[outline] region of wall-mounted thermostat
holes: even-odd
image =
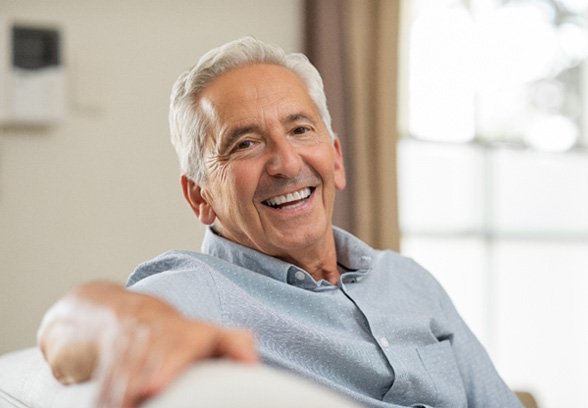
[[[0,124],[44,125],[57,123],[65,118],[66,110],[65,73],[62,52],[62,33],[58,27],[21,23],[4,18],[0,18]]]

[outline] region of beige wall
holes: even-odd
[[[182,70],[193,64],[197,56],[211,47],[246,34],[281,45],[289,51],[299,50],[302,42],[301,26],[302,0],[99,0],[46,0],[26,1],[0,0],[0,16],[18,17],[20,21],[58,22],[63,28],[68,76],[68,117],[62,124],[48,129],[0,128],[0,353],[34,344],[36,329],[44,311],[66,290],[79,282],[98,278],[124,282],[130,271],[140,262],[171,248],[198,249],[203,231],[183,201],[179,187],[179,175],[173,150],[168,142],[167,119],[167,101],[171,84]]]

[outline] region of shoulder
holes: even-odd
[[[421,298],[436,299],[445,299],[447,295],[445,291],[435,277],[425,268],[413,259],[390,250],[374,250],[375,257],[372,270],[373,274],[381,284],[385,284],[396,292],[400,291],[404,292],[408,295],[417,295]]]
[[[222,323],[220,294],[215,277],[218,271],[222,269],[222,260],[207,255],[189,251],[169,251],[139,265],[133,273],[128,278],[127,286],[129,290],[146,294],[165,300],[186,316],[218,323]]]
[[[410,279],[426,280],[432,283],[436,281],[429,271],[412,258],[406,256],[391,250],[379,250],[373,249],[374,259],[374,270],[384,270],[388,273],[391,273]]]
[[[221,268],[223,261],[214,257],[200,253],[189,251],[172,250],[164,253],[139,265],[129,276],[127,282],[127,287],[130,287],[147,278],[166,272],[184,272],[209,271]]]

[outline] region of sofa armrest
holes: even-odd
[[[53,376],[49,367],[38,348],[29,348],[0,356],[0,406],[24,408],[61,407],[90,407],[94,405],[94,400],[97,393],[97,387],[95,383],[89,382],[73,386],[63,386]]]
[[[301,407],[316,407],[335,406],[343,408],[357,407],[355,404],[324,388],[286,372],[261,365],[254,366],[240,364],[224,360],[209,360],[192,366],[162,394],[144,403],[143,408],[176,408],[200,406],[209,407]],[[48,365],[37,348],[30,348],[0,356],[0,407],[35,408],[89,408],[95,406],[95,399],[98,391],[96,382],[92,381],[81,384],[64,386],[54,379]]]

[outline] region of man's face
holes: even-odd
[[[332,142],[317,109],[301,79],[284,67],[268,64],[254,64],[227,72],[212,82],[203,93],[200,100],[201,107],[211,115],[214,134],[207,143],[204,154],[206,179],[200,193],[209,211],[201,212],[200,219],[209,224],[213,222],[219,233],[230,240],[282,259],[291,259],[294,254],[323,244],[329,239],[335,191],[344,187],[345,178],[339,141]]]

